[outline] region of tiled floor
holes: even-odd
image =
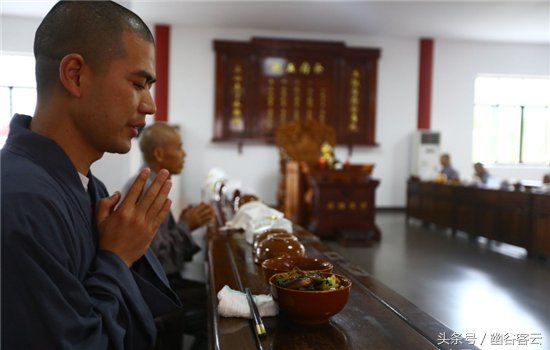
[[[466,234],[460,233],[453,237],[449,230],[422,227],[418,221],[406,222],[404,212],[379,212],[375,219],[382,233],[382,241],[371,247],[343,247],[334,242],[326,241],[327,245],[370,273],[379,280],[458,333],[477,337],[478,347],[485,336],[483,349],[499,350],[518,349],[530,350],[550,349],[550,260],[535,260],[527,258],[525,250],[517,247],[488,241],[484,239],[470,240]],[[508,332],[509,339],[515,339],[515,346],[491,344],[491,336],[501,335],[505,339]],[[517,341],[523,334],[527,334],[529,341],[543,345],[534,344],[524,345]]]

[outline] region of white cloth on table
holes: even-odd
[[[218,308],[218,312],[220,316],[227,317],[233,317],[252,318],[251,311],[245,293],[232,289],[226,285],[218,292],[217,296],[219,301]],[[271,295],[259,294],[261,295],[253,295],[253,298],[256,304],[261,317],[277,316],[278,312],[278,307]]]
[[[254,201],[252,202],[246,203],[238,210],[233,219],[227,222],[225,228],[234,229],[241,229],[245,230],[245,235],[246,241],[250,244],[252,244],[254,235],[261,233],[270,228],[276,228],[283,229],[290,233],[293,233],[292,222],[285,218],[283,213],[274,209],[259,201]]]
[[[272,218],[276,219],[281,218],[285,215],[283,213],[272,208],[260,201],[254,201],[243,204],[235,214],[233,218],[226,223],[226,227],[234,229],[246,229],[248,222],[252,220],[264,218]]]

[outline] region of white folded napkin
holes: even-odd
[[[245,293],[232,289],[226,285],[218,292],[217,296],[219,301],[218,308],[218,313],[224,317],[242,317],[251,319],[252,317],[251,311],[247,301]],[[266,295],[263,294],[259,295],[253,295],[253,298],[258,308],[261,317],[277,316],[278,312],[278,307],[271,295]]]
[[[260,201],[251,201],[253,202],[246,203],[238,210],[233,218],[226,223],[226,228],[237,229],[246,229],[248,222],[252,220],[264,218],[271,218],[275,219],[282,218],[284,214],[268,206]]]

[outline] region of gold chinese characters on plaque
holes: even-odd
[[[287,122],[303,120],[317,120],[331,126],[336,130],[338,143],[349,145],[376,145],[375,135],[377,63],[381,50],[372,48],[349,48],[342,42],[288,40],[284,39],[253,38],[250,42],[215,40],[214,47],[216,54],[216,87],[214,141],[236,141],[240,142],[253,141],[273,142],[276,129]]]

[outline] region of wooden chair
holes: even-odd
[[[275,135],[275,142],[280,152],[280,178],[277,197],[279,210],[285,213],[285,216],[294,222],[305,227],[308,222],[310,206],[307,202],[307,182],[304,175],[308,168],[318,164],[322,144],[326,142],[334,147],[336,143],[336,133],[333,127],[315,120],[291,122],[284,124],[277,129]]]

